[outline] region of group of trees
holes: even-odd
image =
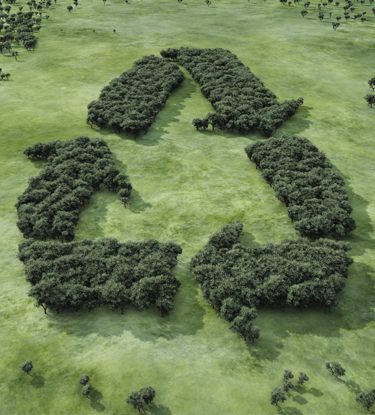
[[[88,375],[86,374],[82,374],[84,375],[81,375],[79,382],[82,386],[83,384],[82,392],[81,392],[84,397],[85,395],[88,399],[91,391],[91,387],[88,383],[90,379]]]
[[[348,243],[322,239],[312,242],[302,238],[295,240],[284,240],[278,244],[270,243],[245,247],[240,244],[240,235],[244,226],[236,220],[232,225],[227,224],[209,238],[208,244],[191,259],[191,268],[194,280],[200,284],[204,296],[220,314],[220,316],[233,324],[237,317],[246,313],[256,316],[255,307],[264,306],[283,310],[286,305],[297,307],[302,311],[302,307],[308,307],[317,304],[323,307],[325,311],[338,304],[337,295],[345,286],[349,265],[354,261],[345,255],[351,248]]]
[[[372,105],[375,105],[375,94],[373,93],[369,94],[366,94],[366,96],[364,98],[369,106],[372,108]],[[368,84],[372,89],[373,92],[375,89],[375,76],[368,81]],[[375,8],[374,10],[374,15],[375,13]]]
[[[180,283],[172,273],[171,269],[177,265],[177,256],[182,253],[181,247],[173,242],[160,243],[153,239],[140,242],[129,241],[121,244],[115,238],[105,238],[97,241],[84,240],[79,242],[66,243],[37,241],[33,239],[26,240],[19,245],[19,258],[25,265],[25,271],[27,279],[32,286],[28,294],[36,300],[36,306],[41,306],[47,314],[47,309],[54,309],[58,312],[63,309],[74,308],[77,312],[82,306],[89,311],[103,304],[113,309],[121,309],[122,315],[125,305],[132,304],[141,311],[149,308],[153,303],[163,316],[167,314],[174,308],[174,297],[178,290]]]
[[[278,402],[284,402],[287,398],[284,392],[288,393],[294,386],[290,380],[295,377],[290,370],[285,370],[283,377],[283,390],[278,386],[273,389],[270,400],[271,404],[278,406]],[[309,380],[308,376],[304,372],[300,372],[299,379],[297,383],[302,386],[304,382]]]
[[[42,158],[47,160],[38,176],[30,179],[28,188],[18,199],[16,206],[18,214],[17,226],[25,237],[62,239],[68,241],[74,239],[74,229],[78,222],[80,212],[85,204],[102,183],[109,189],[119,194],[123,203],[126,204],[132,188],[125,175],[120,173],[111,157],[111,152],[103,139],[92,139],[82,136],[73,140],[67,141],[54,141],[45,144],[39,143],[25,149],[24,154],[33,159]]]
[[[344,187],[344,180],[334,169],[323,153],[318,150],[307,138],[284,135],[280,138],[271,138],[265,141],[259,141],[246,147],[245,151],[250,159],[262,170],[262,177],[272,186],[276,193],[276,197],[288,206],[288,215],[294,223],[295,228],[304,236],[315,238],[319,238],[331,235],[335,238],[342,238],[357,227],[351,215],[352,207],[349,203]]]
[[[132,68],[110,82],[108,86],[104,87],[97,101],[92,101],[88,106],[87,123],[91,125],[95,124],[99,127],[107,126],[116,133],[123,132],[131,134],[136,138],[142,131],[146,132],[155,120],[158,113],[164,106],[171,91],[182,83],[184,76],[178,66],[168,60],[150,55],[135,62]]]
[[[0,52],[3,54],[6,50],[17,60],[18,51],[11,52],[14,44],[21,45],[28,50],[33,50],[37,44],[37,40],[34,34],[34,30],[39,30],[42,19],[42,11],[43,7],[48,8],[51,4],[51,0],[43,0],[36,4],[36,0],[27,1],[30,11],[26,12],[22,12],[24,6],[20,6],[17,13],[11,13],[12,8],[9,4],[2,6],[0,1]],[[46,15],[47,21],[49,16]]]
[[[131,392],[125,402],[132,406],[140,412],[141,412],[141,409],[144,409],[145,405],[151,405],[152,402],[155,397],[156,393],[156,391],[151,387],[145,387],[147,388],[142,388],[138,391],[133,391]]]
[[[302,98],[295,100],[287,100],[279,104],[274,93],[268,90],[260,79],[251,73],[250,69],[240,62],[237,57],[228,50],[224,50],[220,48],[212,49],[183,48],[177,49],[168,49],[161,52],[162,57],[176,60],[190,72],[195,81],[199,83],[202,93],[210,102],[217,113],[210,113],[203,119],[193,119],[193,125],[198,129],[205,128],[209,125],[225,130],[233,131],[235,129],[241,133],[248,133],[257,130],[264,135],[268,136],[292,116],[303,102]]]

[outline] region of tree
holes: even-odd
[[[79,382],[81,384],[85,386],[89,381],[90,380],[88,375],[86,374],[82,374],[84,375],[81,375]]]
[[[16,60],[17,62],[18,51],[14,51],[13,53],[12,51],[12,55]]]
[[[320,11],[318,17],[321,22],[324,18],[324,14],[321,12]]]
[[[284,370],[283,379],[286,380],[294,378],[294,376],[290,370]]]
[[[47,15],[44,17],[48,20],[50,16],[48,15]]]
[[[305,16],[306,14],[307,16],[308,12],[307,10],[303,10],[302,9],[301,14],[304,19]]]
[[[368,84],[372,89],[374,92],[375,88],[375,77],[371,78],[368,82]]]
[[[210,0],[205,0],[205,4],[206,3],[208,7],[210,6],[211,2]]]
[[[67,8],[70,13],[73,8],[73,6],[69,5],[68,4]]]
[[[340,23],[338,23],[332,22],[333,28],[335,31],[340,25]]]
[[[259,338],[259,331],[260,331],[258,327],[253,325],[252,321],[257,318],[257,314],[255,308],[250,309],[244,305],[240,311],[239,315],[233,319],[229,326],[229,329],[240,334],[246,340],[250,340],[254,343],[255,339]]]
[[[113,32],[116,33],[116,31],[117,30],[113,29]]]
[[[27,374],[31,376],[29,372],[33,369],[32,361],[31,360],[27,360],[27,361],[19,366],[20,369],[27,373]]]
[[[335,1],[335,5],[338,7],[340,4],[341,3],[337,1],[336,3]]]
[[[144,405],[144,401],[141,397],[138,391],[132,391],[129,395],[126,400],[126,403],[133,406],[134,409],[138,409],[138,410],[140,413],[142,408],[143,410]]]
[[[367,410],[370,411],[370,408],[374,405],[375,401],[375,388],[374,388],[367,392],[362,392],[358,394],[355,398],[356,402],[365,407],[366,407]]]
[[[337,377],[340,376],[344,376],[345,374],[345,369],[339,363],[335,362],[327,362],[326,365],[326,369],[329,369],[331,372],[331,374]]]
[[[340,19],[341,21],[341,16],[337,16],[336,19],[338,23]]]
[[[370,107],[372,108],[372,105],[375,105],[375,94],[367,94],[364,98]]]
[[[87,397],[88,399],[89,397],[89,395],[91,391],[91,386],[87,384],[84,387],[83,385],[82,391],[82,395]]]
[[[139,390],[139,394],[140,398],[141,399],[148,405],[150,405],[153,400],[154,399],[156,394],[155,390],[151,387],[147,387]]]
[[[302,386],[304,382],[308,381],[309,379],[305,372],[300,372],[299,377],[298,384]]]
[[[363,16],[360,20],[362,21],[362,23],[367,19],[364,17]]]
[[[289,389],[292,389],[294,387],[291,381],[289,380],[291,379],[285,379],[284,377],[283,384],[283,388],[286,393],[290,392],[289,391]]]
[[[272,405],[274,405],[278,406],[278,403],[281,402],[281,403],[285,402],[287,398],[286,398],[285,394],[278,385],[277,387],[275,387],[271,393],[271,396],[270,401]]]

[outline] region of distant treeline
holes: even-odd
[[[262,170],[262,177],[272,186],[276,193],[276,197],[288,206],[288,214],[294,223],[295,228],[304,236],[318,238],[330,235],[336,238],[342,238],[356,228],[355,220],[350,216],[352,208],[348,201],[348,197],[344,188],[344,179],[334,170],[332,165],[326,158],[325,154],[319,151],[307,138],[284,135],[280,138],[272,138],[265,141],[258,141],[246,147],[245,151],[250,159]]]
[[[199,83],[202,93],[210,102],[217,113],[210,113],[203,119],[195,119],[193,123],[197,129],[202,128],[207,128],[209,124],[214,128],[218,127],[223,130],[237,130],[241,133],[248,133],[257,130],[263,135],[268,136],[292,116],[303,102],[302,98],[295,100],[287,100],[279,104],[274,93],[267,89],[261,80],[251,73],[250,69],[240,62],[237,57],[228,50],[224,50],[220,48],[212,49],[183,48],[177,49],[168,49],[161,52],[162,57],[176,60],[190,72],[194,80]]]
[[[36,177],[29,179],[29,186],[19,198],[16,206],[18,214],[17,226],[25,237],[50,238],[71,241],[74,237],[74,228],[78,222],[79,215],[86,201],[88,202],[95,190],[99,190],[101,182],[109,189],[119,194],[123,203],[126,204],[131,191],[131,184],[126,182],[126,176],[120,173],[111,157],[111,152],[103,139],[92,139],[82,136],[70,141],[54,141],[45,144],[39,143],[25,149],[24,154],[33,159],[42,158],[47,160],[40,174]]]
[[[168,97],[172,90],[181,84],[184,79],[184,75],[177,65],[168,60],[150,55],[135,62],[132,68],[110,82],[108,86],[104,87],[97,101],[92,101],[88,106],[87,123],[91,125],[95,124],[99,127],[107,126],[115,132],[123,132],[131,134],[136,138],[142,131],[146,132],[155,120],[157,115],[164,106]]]
[[[255,244],[251,247],[242,246],[239,239],[243,226],[240,222],[236,221],[231,225],[227,224],[209,238],[207,245],[198,252],[191,260],[191,268],[195,280],[200,283],[204,295],[219,312],[221,317],[231,322],[239,313],[242,307],[252,308],[262,306],[282,309],[288,305],[294,306],[300,309],[317,304],[323,306],[324,310],[338,304],[337,295],[344,287],[348,274],[348,267],[354,261],[345,255],[351,248],[348,243],[322,239],[312,242],[302,238],[295,240],[284,240],[279,243],[268,243],[264,245]]]
[[[113,309],[121,309],[123,314],[124,307],[128,304],[133,304],[138,310],[145,310],[153,303],[163,316],[168,314],[174,307],[174,298],[181,284],[170,271],[177,265],[177,255],[182,253],[181,247],[173,242],[160,243],[154,239],[150,239],[143,242],[130,242],[120,243],[115,238],[105,238],[98,241],[85,240],[78,242],[72,242],[63,244],[58,242],[45,242],[28,239],[19,245],[19,258],[25,265],[27,280],[33,285],[28,294],[35,299],[37,306],[42,306],[46,313],[47,309],[54,309],[58,312],[67,308],[73,308],[77,311],[83,306],[89,311],[103,304]]]

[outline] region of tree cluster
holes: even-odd
[[[210,124],[213,128],[218,127],[223,130],[233,131],[235,129],[241,133],[248,133],[257,130],[264,135],[268,136],[292,116],[303,102],[302,98],[295,100],[287,100],[279,104],[274,93],[266,88],[261,80],[251,73],[250,69],[240,62],[237,57],[228,50],[224,50],[220,48],[212,49],[181,48],[162,50],[161,55],[166,58],[176,60],[190,72],[195,81],[199,83],[202,93],[212,105],[217,113],[209,113],[203,120],[195,119],[192,124],[198,129],[205,128]]]
[[[294,388],[294,384],[290,381],[295,377],[290,370],[284,370],[283,381],[283,390],[278,386],[273,389],[271,393],[270,404],[278,406],[278,402],[284,402],[287,398],[284,392],[289,393],[289,390]],[[303,383],[309,380],[308,376],[304,372],[300,372],[298,383],[299,385],[303,385]]]
[[[373,93],[369,94],[366,94],[366,96],[364,98],[369,106],[372,108],[372,105],[375,105],[375,94]],[[372,88],[373,92],[375,89],[375,76],[368,81],[368,85]],[[375,13],[375,7],[374,10],[374,15]]]
[[[316,148],[307,138],[284,135],[280,138],[274,138],[264,141],[259,141],[246,147],[245,151],[250,159],[262,170],[262,177],[272,186],[276,193],[276,197],[288,207],[288,215],[301,235],[313,238],[319,238],[331,235],[335,238],[342,238],[356,228],[355,220],[350,216],[352,208],[348,201],[348,197],[345,191],[343,178],[335,171],[325,155]]]
[[[301,238],[297,240],[284,240],[279,243],[268,243],[264,245],[255,244],[251,247],[245,247],[240,244],[240,236],[243,226],[240,222],[236,221],[231,225],[227,224],[209,238],[207,245],[198,252],[191,260],[191,268],[194,280],[201,284],[204,297],[210,301],[213,307],[220,311],[220,316],[231,322],[241,314],[243,307],[250,309],[261,306],[282,309],[288,305],[301,308],[317,304],[325,308],[338,305],[337,294],[344,288],[349,266],[353,261],[344,254],[352,248],[348,243],[324,239],[320,239],[314,242]]]
[[[28,294],[36,300],[36,306],[41,306],[45,312],[49,309],[59,310],[73,308],[77,311],[82,307],[89,311],[103,304],[113,309],[121,309],[122,315],[125,305],[132,304],[141,311],[149,308],[153,303],[163,316],[167,314],[174,308],[174,297],[178,290],[180,283],[172,273],[171,269],[177,265],[177,256],[182,253],[181,247],[173,242],[160,243],[153,239],[140,242],[129,241],[121,244],[115,238],[105,238],[97,241],[86,240],[62,244],[58,242],[46,242],[29,239],[19,245],[19,258],[25,265],[25,271],[27,279],[32,286]]]
[[[145,405],[151,405],[152,402],[156,395],[156,391],[151,387],[145,387],[147,388],[142,388],[138,391],[132,391],[129,395],[126,400],[126,403],[132,406],[133,406],[134,409],[138,409],[139,412],[141,412],[141,409],[144,409]]]
[[[4,73],[2,72],[2,68],[0,68],[0,78],[2,81],[5,77],[8,81],[10,79],[8,78],[12,75],[9,73]]]
[[[92,139],[82,136],[69,141],[54,141],[45,144],[39,143],[25,149],[24,154],[33,159],[41,158],[47,160],[38,176],[30,179],[28,188],[18,199],[16,206],[18,214],[17,226],[25,237],[61,239],[61,241],[74,239],[74,229],[78,222],[79,215],[86,201],[88,202],[95,190],[99,190],[99,186],[102,182],[107,188],[119,194],[123,203],[126,204],[131,192],[131,184],[126,182],[126,176],[115,167],[109,148],[103,139]]]
[[[142,131],[146,132],[155,120],[157,115],[164,106],[168,97],[173,89],[180,85],[184,79],[184,75],[177,65],[168,60],[150,55],[135,62],[132,68],[110,82],[108,86],[104,87],[97,101],[92,101],[88,106],[87,123],[91,125],[95,124],[99,127],[107,126],[116,133],[123,132],[131,134],[136,138]]]

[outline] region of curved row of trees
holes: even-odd
[[[92,101],[88,106],[87,123],[91,125],[95,124],[99,127],[107,126],[116,133],[123,132],[134,135],[135,139],[142,131],[146,132],[155,120],[157,115],[164,106],[168,97],[173,89],[180,85],[184,79],[184,75],[177,65],[168,60],[150,55],[135,62],[132,68],[110,82],[108,86],[104,87],[97,101]]]
[[[344,188],[344,179],[333,168],[332,164],[327,160],[325,155],[316,148],[307,138],[284,135],[280,138],[271,138],[265,141],[259,141],[246,147],[245,151],[250,159],[262,170],[262,177],[272,186],[276,193],[276,197],[288,207],[288,214],[294,223],[295,228],[299,231],[301,235],[313,238],[320,238],[330,235],[336,238],[342,238],[356,228],[355,220],[350,216],[352,208],[348,201],[348,197]]]
[[[312,242],[306,239],[284,240],[279,243],[270,243],[245,247],[240,244],[240,235],[244,226],[236,220],[232,225],[227,224],[209,238],[208,244],[191,259],[191,269],[195,280],[200,284],[204,295],[219,312],[221,317],[232,323],[246,309],[255,313],[255,307],[265,306],[282,310],[288,305],[300,308],[319,304],[325,309],[338,305],[337,294],[344,288],[348,273],[348,267],[354,261],[345,255],[351,248],[348,243],[322,239]]]
[[[190,72],[195,81],[199,83],[202,93],[210,102],[217,113],[209,113],[206,118],[192,120],[196,129],[205,128],[210,124],[213,128],[218,127],[223,130],[233,131],[235,129],[241,133],[248,133],[257,130],[264,135],[268,136],[292,116],[303,102],[302,98],[295,100],[286,100],[280,104],[277,100],[275,94],[266,88],[261,80],[251,73],[250,69],[240,62],[236,56],[229,51],[220,48],[212,49],[183,48],[177,49],[168,49],[161,52],[162,57],[176,60]]]
[[[25,149],[24,154],[33,159],[42,158],[47,160],[38,176],[30,179],[28,189],[19,197],[16,205],[18,216],[17,226],[25,237],[62,239],[69,241],[74,238],[74,229],[78,222],[80,212],[85,204],[102,183],[109,189],[119,194],[123,203],[126,204],[132,188],[125,175],[120,173],[111,157],[111,152],[103,139],[92,139],[82,136],[69,141],[54,141],[45,144],[39,143]]]
[[[19,245],[19,258],[25,265],[25,272],[28,280],[32,286],[28,294],[36,300],[36,306],[42,306],[46,314],[47,309],[54,309],[58,312],[63,309],[74,308],[77,312],[82,306],[89,311],[103,304],[113,309],[121,309],[122,313],[126,304],[132,304],[139,310],[145,310],[153,303],[163,316],[167,314],[174,308],[174,298],[181,284],[172,273],[171,269],[177,265],[177,256],[182,253],[181,247],[173,242],[160,243],[153,239],[140,242],[129,241],[121,244],[115,238],[105,238],[97,241],[85,240],[78,242],[62,243],[50,241],[46,242],[29,239]]]

